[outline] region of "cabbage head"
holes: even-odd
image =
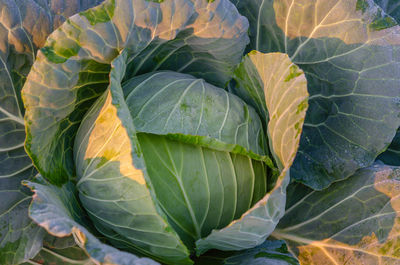
[[[147,264],[322,264],[395,264],[399,262],[397,245],[393,241],[399,238],[398,203],[400,184],[400,169],[375,161],[380,153],[383,161],[397,161],[395,134],[400,125],[400,31],[392,1],[364,0],[105,0],[45,0],[14,1],[0,0],[0,196],[6,203],[0,206],[0,264],[111,264],[124,265]],[[384,152],[394,139],[390,152]],[[37,26],[29,26],[37,18]]]
[[[223,250],[240,250],[257,246],[269,236],[284,213],[285,189],[289,181],[289,168],[295,157],[307,105],[306,81],[303,72],[283,53],[265,54],[252,51],[238,68],[248,41],[248,20],[239,14],[235,6],[227,0],[207,1],[176,0],[159,3],[140,0],[125,1],[111,0],[72,17],[50,35],[37,57],[23,89],[27,127],[27,150],[43,178],[54,188],[68,184],[86,221],[77,222],[93,233],[98,233],[111,245],[121,250],[170,264],[191,264],[190,255],[199,255],[212,248]],[[258,110],[230,91],[230,86],[241,87],[242,78],[254,80],[262,107]],[[43,226],[52,227],[50,218],[36,212],[34,203],[31,214],[34,220]],[[74,225],[63,232],[77,236],[84,230],[75,231]],[[30,186],[37,192],[43,184],[31,182]]]

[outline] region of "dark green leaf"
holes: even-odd
[[[48,265],[95,265],[96,263],[90,259],[84,250],[76,245],[73,236],[68,237],[60,238],[47,235],[44,241],[44,245],[40,252],[33,258],[27,262],[22,265],[29,265],[27,264],[35,265],[39,264]]]
[[[384,11],[385,12],[392,17],[399,23],[400,21],[400,2],[396,0],[374,0],[375,3],[381,7]],[[364,5],[368,4],[366,0],[360,0],[358,1]]]
[[[195,265],[211,265],[209,264],[218,265],[299,265],[298,261],[288,252],[286,244],[282,241],[270,241],[268,240],[259,246],[252,249],[242,251],[230,252],[215,251],[215,250],[207,252],[197,259],[195,261]]]
[[[378,156],[377,160],[381,160],[382,161],[386,164],[396,166],[400,166],[400,129],[399,129],[396,134],[392,142],[389,146],[386,151],[379,156]]]

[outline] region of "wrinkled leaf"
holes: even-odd
[[[276,238],[285,240],[293,253],[299,258],[301,264],[315,265],[324,264],[355,264],[400,264],[399,246],[400,238],[399,208],[400,174],[399,168],[377,163],[370,167],[359,170],[348,180],[334,184],[330,187],[322,191],[314,191],[298,184],[287,194],[302,194],[302,196],[289,197],[289,207],[272,235]]]
[[[387,15],[371,0],[318,0],[314,1],[302,0],[233,0],[240,12],[250,20],[250,48],[263,52],[283,52],[288,54],[291,60],[303,70],[306,76],[310,95],[309,105],[299,150],[291,171],[293,178],[315,189],[324,189],[333,182],[347,178],[358,169],[370,165],[381,152],[388,146],[400,124],[399,88],[400,70],[400,29],[395,20]]]
[[[64,18],[97,4],[101,1],[90,0],[86,1],[75,1],[53,0],[44,5],[43,1],[30,0],[19,1],[0,0],[0,55],[0,196],[1,200],[0,213],[0,264],[17,264],[36,255],[41,248],[44,231],[35,225],[29,218],[27,208],[31,199],[31,193],[25,188],[21,188],[21,180],[32,178],[36,173],[31,161],[24,149],[25,133],[23,116],[24,110],[21,100],[20,92],[33,61],[38,48],[42,47],[48,35],[66,19]]]
[[[74,176],[72,147],[75,134],[83,115],[94,101],[107,87],[111,61],[125,48],[130,55],[131,65],[136,65],[135,59],[147,53],[145,57],[152,58],[150,54],[157,54],[156,46],[175,40],[179,33],[185,34],[187,41],[182,49],[168,50],[168,54],[153,58],[167,63],[159,68],[185,72],[208,79],[208,68],[221,79],[212,81],[222,86],[230,79],[233,66],[238,62],[247,42],[247,22],[228,0],[205,1],[176,0],[157,2],[141,0],[107,0],[100,6],[72,17],[51,35],[39,53],[23,91],[24,102],[27,109],[26,116],[28,137],[26,147],[35,164],[44,176],[52,182],[59,184]],[[177,60],[186,49],[190,50],[191,61]],[[168,58],[173,58],[174,63],[168,63]],[[154,53],[148,51],[147,47],[152,47]],[[145,58],[141,61],[147,62]]]
[[[196,265],[207,265],[211,264],[216,265],[284,265],[299,265],[298,261],[288,252],[286,244],[282,241],[266,241],[261,245],[252,249],[242,251],[230,252],[215,251],[215,250],[207,252],[194,261]]]
[[[261,105],[254,107],[267,113],[269,117],[261,116],[268,121],[268,135],[271,149],[280,172],[274,188],[268,193],[249,210],[236,220],[223,229],[215,230],[207,237],[196,242],[198,255],[209,249],[214,248],[222,250],[239,250],[254,247],[262,243],[269,236],[284,213],[284,207],[286,200],[286,188],[290,180],[289,171],[297,151],[304,119],[307,108],[307,100],[308,96],[304,74],[290,61],[287,55],[278,53],[272,54],[264,54],[257,52],[251,52],[243,61],[235,73],[235,77],[247,99],[250,98]]]
[[[110,246],[99,241],[99,239],[89,231],[90,225],[85,216],[86,216],[80,207],[76,196],[76,192],[74,186],[71,182],[65,183],[61,188],[51,185],[42,179],[37,182],[26,181],[26,183],[35,193],[32,204],[29,209],[29,214],[34,221],[47,230],[51,234],[58,237],[64,237],[73,235],[77,244],[95,261],[100,264],[104,264],[133,265],[137,264],[144,265],[155,265],[157,263],[147,258],[140,258],[132,254],[120,251]]]

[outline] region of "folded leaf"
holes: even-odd
[[[103,264],[134,265],[138,264],[143,265],[156,265],[157,263],[147,258],[140,258],[132,254],[120,251],[101,242],[89,230],[90,224],[86,219],[85,214],[80,207],[76,196],[76,192],[73,184],[69,182],[65,184],[60,188],[52,185],[43,180],[38,179],[39,182],[33,182],[27,181],[26,183],[35,193],[32,204],[29,210],[29,214],[34,221],[44,228],[51,234],[58,237],[64,237],[73,235],[77,244],[86,251],[91,258],[98,264]]]
[[[380,153],[384,151],[393,138],[400,123],[399,87],[400,73],[400,60],[398,54],[400,47],[400,28],[394,19],[387,15],[371,0],[320,0],[316,1],[300,0],[233,0],[240,12],[250,20],[250,48],[263,52],[283,52],[288,54],[291,60],[303,70],[307,78],[308,90],[310,94],[309,105],[298,154],[291,170],[293,178],[315,189],[324,189],[332,183],[349,177],[358,169],[370,165]]]
[[[398,246],[400,238],[399,208],[400,188],[400,168],[377,163],[370,167],[359,170],[346,181],[336,183],[322,191],[314,191],[298,184],[288,194],[295,194],[294,198],[289,197],[288,202],[289,207],[272,235],[276,238],[285,240],[288,244],[290,251],[298,257],[301,264],[313,265],[326,264],[394,264],[400,264],[400,259]]]
[[[305,77],[303,73],[291,62],[287,55],[278,53],[272,54],[264,54],[257,52],[251,52],[243,61],[236,72],[236,78],[245,96],[260,104],[256,109],[261,110],[270,116],[262,117],[269,120],[268,125],[268,134],[271,150],[279,167],[279,176],[273,189],[239,218],[221,230],[213,230],[210,235],[196,242],[198,255],[209,249],[214,248],[222,250],[239,250],[254,247],[262,243],[273,231],[279,220],[283,216],[286,199],[286,188],[290,179],[289,170],[297,151],[304,119],[307,108],[307,100],[308,96]]]

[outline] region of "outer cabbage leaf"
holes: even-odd
[[[287,53],[292,61],[303,70],[307,78],[310,97],[308,110],[298,153],[291,170],[293,178],[315,189],[324,189],[332,183],[349,177],[358,169],[370,165],[380,153],[386,149],[400,124],[399,90],[400,68],[399,58],[400,29],[395,20],[387,15],[371,0],[274,0],[233,0],[240,12],[250,20],[250,48],[265,52],[279,51]]]
[[[314,191],[299,184],[295,185],[292,191],[288,193],[297,195],[292,198],[288,197],[288,203],[289,207],[272,235],[287,242],[291,252],[299,258],[301,264],[317,265],[322,264],[389,264],[393,265],[400,264],[399,247],[400,233],[399,212],[400,168],[377,163],[370,167],[359,170],[346,181],[336,183],[322,191]]]
[[[24,113],[20,93],[28,73],[35,58],[35,54],[38,48],[42,47],[48,35],[69,16],[99,3],[100,1],[91,0],[85,1],[73,1],[55,0],[43,2],[34,0],[18,1],[0,0],[0,55],[0,196],[1,200],[0,213],[0,264],[17,264],[36,255],[41,248],[44,231],[35,225],[29,218],[27,208],[32,194],[26,189],[21,187],[21,180],[33,178],[36,172],[30,159],[24,150],[25,133],[23,117]]]
[[[261,245],[255,248],[247,250],[241,251],[232,252],[212,251],[207,252],[194,261],[196,265],[207,265],[211,264],[216,265],[285,265],[297,265],[299,264],[296,258],[295,258],[288,252],[287,247],[284,241],[277,241],[267,240]]]
[[[229,73],[240,58],[231,54],[241,54],[247,42],[247,20],[239,14],[232,4],[227,0],[208,1],[204,0],[175,0],[162,2],[139,0],[107,0],[100,6],[72,17],[50,36],[45,45],[41,50],[29,76],[23,91],[24,102],[27,109],[26,119],[28,136],[26,146],[29,153],[35,164],[44,176],[53,182],[59,184],[74,176],[72,146],[75,134],[83,115],[94,101],[107,87],[111,61],[125,48],[129,53],[134,66],[135,59],[148,52],[147,47],[174,41],[179,33],[186,34],[184,48],[191,51],[193,67],[182,67],[189,62],[185,60],[179,60],[172,64],[163,65],[162,69],[174,68],[172,70],[192,73],[197,76],[207,78],[200,69],[211,69],[220,80],[211,80],[222,85],[230,79]],[[176,54],[172,51],[167,55],[156,58],[172,58],[179,59],[181,50],[177,49]],[[218,46],[222,43],[229,43],[229,47]],[[150,52],[148,58],[152,58]]]
[[[243,91],[247,88],[248,95],[255,95],[254,101],[264,102],[264,106],[259,106],[259,110],[266,107],[268,111],[268,135],[271,150],[278,165],[279,176],[272,190],[239,218],[221,230],[213,230],[209,236],[196,242],[198,255],[213,247],[222,250],[239,250],[254,247],[262,243],[275,228],[279,220],[283,216],[286,199],[286,188],[290,180],[289,171],[297,151],[304,119],[307,108],[307,83],[304,75],[289,59],[287,55],[278,53],[272,54],[264,54],[257,52],[251,52],[243,61],[235,73],[239,85],[244,87]]]
[[[104,264],[133,265],[137,264],[144,265],[154,265],[159,264],[147,258],[140,258],[132,254],[120,251],[99,241],[99,239],[89,231],[90,227],[90,222],[86,220],[86,216],[80,207],[76,196],[76,192],[74,186],[71,182],[64,184],[61,188],[52,185],[39,178],[36,182],[28,181],[26,183],[35,193],[32,204],[29,209],[29,214],[34,221],[44,228],[51,234],[58,237],[74,236],[76,243],[87,252],[88,255],[98,264]]]

